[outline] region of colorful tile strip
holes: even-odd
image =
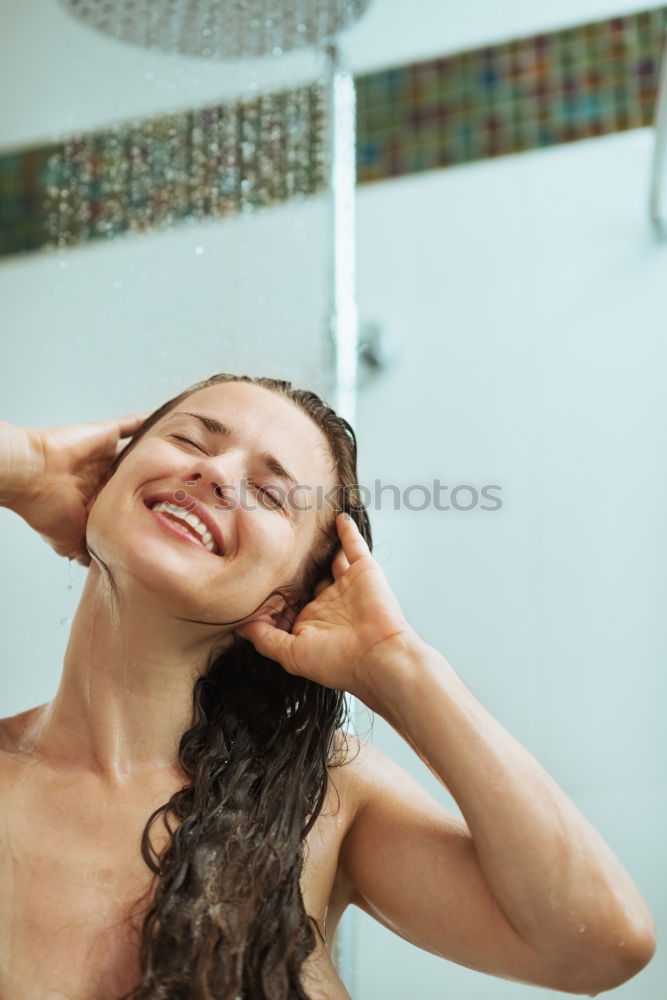
[[[153,119],[120,124],[99,132],[74,136],[51,146],[0,155],[0,255],[76,245],[94,239],[179,225],[186,221],[246,212],[321,191],[326,185],[326,108],[323,90],[314,85]],[[364,183],[536,149],[652,124],[667,21],[667,6],[357,77],[357,140],[358,182]]]
[[[667,20],[667,8],[663,7],[511,42],[358,77],[358,180],[362,183],[495,157],[645,126],[652,123]]]
[[[308,197],[326,185],[326,121],[323,92],[316,84],[228,105],[220,105],[138,122],[124,123],[104,131],[74,136],[53,146],[0,156],[0,255],[42,248],[59,248],[126,233],[173,227],[184,222],[251,211],[296,197]]]

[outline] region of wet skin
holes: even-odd
[[[297,579],[321,533],[317,512],[278,508],[262,490],[285,491],[291,483],[267,467],[260,455],[270,452],[300,484],[330,486],[334,482],[327,442],[312,421],[292,404],[261,387],[237,384],[208,387],[187,398],[179,415],[168,415],[139,442],[99,491],[87,521],[87,540],[94,556],[72,628],[58,691],[51,702],[0,722],[0,997],[4,1000],[40,1000],[44,997],[110,1000],[137,981],[138,928],[147,905],[137,905],[153,881],[140,853],[140,837],[149,814],[187,781],[177,763],[177,740],[189,723],[192,680],[205,669],[209,648],[232,636],[233,628],[210,623],[248,618],[274,588]],[[337,795],[332,791],[309,838],[302,880],[305,909],[317,919],[326,940],[308,962],[306,974],[314,992],[330,998],[347,996],[331,960],[332,937],[347,900],[338,868],[339,847],[354,815],[354,798],[336,767]],[[217,520],[223,551],[210,552],[176,524],[152,512],[146,503],[153,495],[185,490]],[[187,412],[200,414],[232,428],[229,436],[214,433]],[[239,498],[245,480],[247,507],[229,505],[230,495]],[[118,592],[112,597],[102,562],[110,569]]]
[[[148,815],[183,784],[177,773],[146,774],[112,793],[103,777],[80,769],[56,770],[20,750],[22,740],[47,706],[42,706],[0,722],[0,996],[4,1000],[75,1000],[114,1000],[135,983],[140,975],[137,960],[140,922],[149,902],[138,902],[154,883],[139,852],[140,837]],[[344,1000],[349,996],[333,964],[335,932],[352,890],[339,865],[340,846],[352,822],[357,805],[351,769],[345,766],[331,769],[332,785],[323,809],[307,840],[301,885],[306,911],[316,919],[327,944],[320,942],[304,968],[304,984],[313,1000]],[[161,845],[159,824],[154,825],[155,846]]]

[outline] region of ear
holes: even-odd
[[[297,616],[298,611],[292,611],[281,601],[281,608],[277,609],[272,603],[270,608],[250,617],[248,624],[251,622],[265,622],[274,627],[289,633],[293,623]]]
[[[274,595],[269,602],[269,609],[267,613],[267,618],[274,627],[290,632],[293,624],[303,608],[311,599],[302,591],[289,596],[289,604],[287,599],[282,593]]]
[[[274,626],[289,633],[296,618],[299,612],[288,608],[284,606],[282,611],[272,613],[272,622]]]

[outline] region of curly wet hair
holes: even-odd
[[[139,941],[140,981],[121,1000],[309,1000],[300,979],[304,961],[315,948],[319,927],[305,909],[299,882],[304,862],[304,842],[323,808],[329,781],[327,768],[343,763],[347,751],[344,728],[348,711],[345,693],[288,673],[277,662],[258,653],[251,642],[235,635],[233,644],[222,651],[212,650],[207,671],[194,682],[191,727],[180,736],[180,765],[190,781],[150,815],[141,838],[141,855],[154,876]],[[318,517],[319,533],[302,579],[269,595],[280,594],[294,613],[311,600],[316,583],[330,575],[330,563],[339,545],[334,519],[338,509],[350,513],[370,548],[372,541],[369,518],[357,491],[357,445],[353,428],[312,391],[297,389],[285,380],[220,373],[192,386],[153,412],[118,456],[110,472],[158,420],[194,392],[222,382],[247,382],[280,394],[306,413],[323,433],[329,447],[339,487],[335,508]],[[160,817],[168,836],[160,853],[152,845],[151,830]]]

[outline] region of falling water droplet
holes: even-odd
[[[585,931],[586,929],[586,925],[583,923],[582,923],[578,925],[578,931],[581,933]]]
[[[67,589],[69,590],[73,589],[73,568],[72,559],[68,559],[68,580]]]
[[[204,252],[204,248],[200,246],[197,246],[195,249],[195,253],[199,255],[203,254]]]
[[[64,617],[60,619],[60,625],[63,626],[67,626],[71,625],[72,621],[70,617]]]

